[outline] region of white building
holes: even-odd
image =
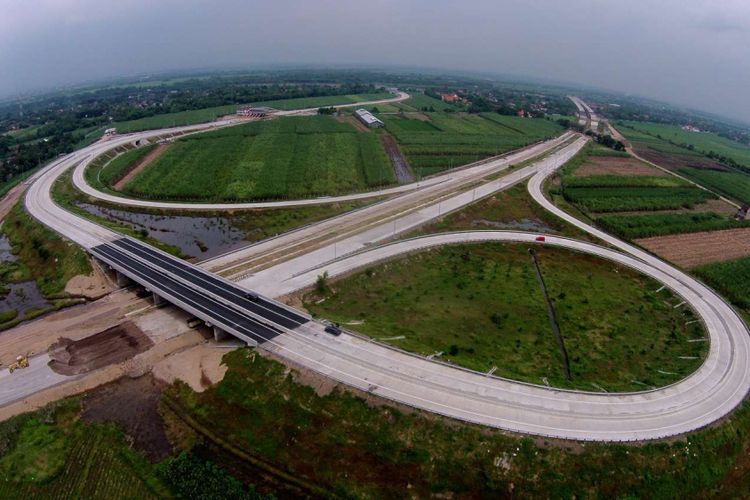
[[[356,117],[365,125],[369,128],[379,128],[384,126],[384,123],[367,110],[363,109],[359,109],[355,111]]]

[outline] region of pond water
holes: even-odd
[[[219,255],[237,248],[243,247],[248,243],[245,236],[245,232],[232,225],[229,219],[221,217],[180,216],[158,215],[120,210],[84,203],[77,203],[78,207],[93,215],[105,218],[111,221],[125,224],[137,230],[145,230],[151,238],[173,246],[179,248],[184,255],[197,258],[201,260]]]
[[[10,242],[9,241],[5,234],[0,234],[0,262],[12,262],[17,260],[16,256],[12,254]]]
[[[35,281],[27,281],[25,282],[8,284],[9,292],[5,298],[0,301],[0,311],[16,310],[18,317],[22,317],[28,309],[45,307],[50,304],[40,292]]]

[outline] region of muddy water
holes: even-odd
[[[11,246],[7,238],[4,234],[0,234],[0,262],[12,262],[17,260],[16,256],[12,254]]]
[[[16,283],[8,285],[9,292],[5,298],[0,301],[0,311],[16,310],[18,317],[24,316],[27,310],[35,308],[42,308],[50,305],[48,301],[43,297],[37,286],[35,281],[25,281],[27,282]]]
[[[246,245],[245,232],[232,225],[229,219],[220,217],[178,216],[157,215],[113,209],[79,202],[77,206],[91,214],[119,223],[128,225],[136,230],[145,230],[151,238],[173,246],[179,248],[184,255],[197,258],[201,260],[215,256]]]

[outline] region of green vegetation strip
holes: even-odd
[[[750,221],[740,221],[712,212],[693,213],[654,214],[627,216],[610,215],[596,218],[596,224],[600,226],[606,231],[613,233],[628,239],[640,238],[663,235],[718,230],[745,227],[750,227]]]
[[[218,201],[244,201],[308,197],[339,194],[392,184],[395,179],[389,160],[375,134],[359,132],[351,126],[326,116],[285,118],[249,123],[202,134],[193,135],[178,140],[157,159],[125,186],[124,192],[133,196],[152,199]]]
[[[690,186],[687,182],[675,177],[637,176],[597,175],[579,177],[573,176],[567,176],[563,178],[563,182],[564,188],[591,187],[673,187]]]
[[[333,284],[333,292],[321,295],[314,293],[305,297],[305,306],[313,313],[342,323],[357,322],[352,328],[374,338],[384,338],[394,345],[424,355],[442,352],[442,359],[483,372],[497,366],[496,375],[539,384],[546,380],[553,386],[590,390],[628,391],[669,384],[691,373],[700,365],[706,344],[686,341],[703,336],[699,323],[685,324],[694,318],[689,309],[672,309],[679,300],[666,291],[656,292],[662,285],[630,270],[600,259],[560,249],[539,248],[537,256],[570,358],[572,378],[569,382],[564,375],[559,351],[549,327],[545,305],[525,245],[488,244],[445,247],[376,266]]]
[[[674,209],[683,208],[690,208],[716,196],[699,188],[683,187],[605,187],[597,188],[581,187],[567,188],[563,187],[563,195],[566,200],[581,206],[592,212],[603,212]]]

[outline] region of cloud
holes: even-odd
[[[115,3],[90,0],[0,0],[0,95],[99,78],[183,68],[238,66],[280,63],[394,65],[427,66],[523,75],[604,87],[678,102],[750,119],[750,103],[742,89],[750,88],[750,62],[746,54],[750,41],[750,1],[671,0],[622,2],[593,0],[475,0],[458,4],[444,0],[159,0],[119,0]]]

